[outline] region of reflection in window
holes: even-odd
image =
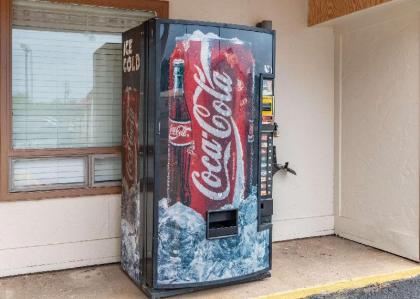
[[[12,90],[13,100],[13,148],[20,149],[101,147],[116,146],[120,145],[121,139],[121,34],[107,34],[83,32],[36,30],[21,29],[15,28],[13,32],[13,86]]]

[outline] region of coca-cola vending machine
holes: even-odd
[[[151,297],[164,297],[206,288],[266,278],[271,268],[271,235],[273,155],[274,105],[274,61],[275,33],[270,29],[200,22],[152,19],[123,34],[123,174],[122,215],[122,267],[135,282]]]

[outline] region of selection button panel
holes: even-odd
[[[261,136],[260,159],[261,163],[260,168],[261,173],[260,174],[260,193],[261,197],[267,198],[271,198],[272,192],[272,185],[273,151],[273,136],[272,132],[262,132]]]

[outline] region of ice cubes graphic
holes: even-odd
[[[158,271],[158,282],[162,284],[193,283],[232,278],[247,275],[265,269],[269,266],[269,235],[268,231],[257,232],[257,200],[255,195],[251,195],[246,199],[242,200],[239,206],[239,232],[237,236],[211,240],[206,240],[206,225],[202,216],[190,208],[180,203],[168,207],[166,199],[159,200],[159,212],[160,218],[159,222]]]
[[[121,227],[122,236],[121,241],[121,260],[122,266],[132,279],[139,283],[140,281],[140,267],[141,269],[140,251],[139,234],[141,230],[140,225],[140,193],[138,192],[139,186],[138,184],[134,185],[129,189],[126,181],[124,179],[122,185],[124,191],[122,199],[124,203],[122,206]]]
[[[122,238],[121,251],[122,259],[121,257],[122,266],[136,282],[140,282],[139,263],[140,259],[138,247],[137,233],[132,224],[128,223],[125,219],[122,219],[121,225],[122,233],[126,237]]]

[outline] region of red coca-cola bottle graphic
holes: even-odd
[[[228,204],[238,207],[239,203],[247,197],[253,183],[252,162],[254,155],[254,120],[255,114],[253,110],[254,76],[255,62],[249,46],[237,39],[223,39],[211,33],[207,34],[197,31],[192,34],[178,38],[175,48],[170,59],[170,80],[169,84],[170,94],[168,102],[169,110],[169,123],[168,174],[167,189],[169,204],[180,202],[190,207],[205,217],[207,211],[222,208]]]
[[[168,137],[168,169],[167,192],[168,204],[171,205],[177,202],[181,202],[185,205],[189,206],[191,202],[191,195],[187,177],[190,169],[190,159],[192,142],[191,135],[191,121],[184,95],[184,61],[182,58],[182,52],[175,50],[170,60],[170,72],[171,76],[169,82],[169,92],[168,107],[169,113],[168,126],[169,130]]]
[[[254,59],[248,45],[237,39],[223,39],[211,33],[207,34],[197,31],[185,39],[183,43],[183,55],[185,64],[184,77],[184,93],[191,119],[192,138],[194,146],[194,154],[190,156],[190,169],[188,178],[192,196],[190,207],[205,217],[207,211],[222,208],[227,205],[239,206],[240,201],[246,198],[250,183],[250,171],[249,162],[253,155],[252,149],[253,142],[252,138],[253,132],[249,133],[252,114],[254,83]]]

